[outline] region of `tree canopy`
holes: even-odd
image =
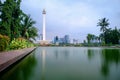
[[[108,26],[109,26],[109,21],[108,23],[109,19],[103,18],[98,20],[100,21],[97,23],[98,24],[96,25],[101,27],[100,30],[101,31],[105,32],[106,31]]]
[[[88,43],[89,44],[94,43],[98,43],[98,45],[101,44],[101,45],[110,44],[120,44],[120,29],[119,29],[116,27],[112,29],[113,28],[109,28],[110,22],[109,24],[109,19],[105,18],[103,18],[99,19],[99,22],[97,24],[97,26],[100,26],[100,30],[101,32],[99,36],[97,36],[93,34],[87,34],[86,38]]]
[[[107,44],[119,44],[120,36],[120,29],[116,29],[118,28],[116,27],[113,29],[109,28],[110,23],[109,22],[108,23],[109,19],[103,18],[98,20],[100,21],[96,24],[99,24],[96,26],[100,26],[100,31],[102,31],[102,33],[100,35],[101,40],[105,42]]]
[[[6,0],[6,2],[5,0],[3,4],[0,0],[0,13],[1,11],[0,20],[1,18],[0,23],[0,34],[4,35],[9,36],[11,40],[15,38],[22,37],[26,38],[27,39],[34,38],[34,40],[37,35],[37,30],[35,26],[34,28],[35,21],[32,20],[32,18],[30,18],[30,16],[24,13],[23,12],[20,8],[20,6],[21,0]]]

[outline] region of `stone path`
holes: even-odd
[[[0,72],[4,70],[11,65],[17,61],[21,59],[31,52],[36,48],[34,47],[32,48],[27,48],[19,50],[15,50],[6,52],[1,52],[0,55]]]

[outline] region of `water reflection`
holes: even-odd
[[[66,48],[64,51],[63,49],[63,53],[62,51],[64,57],[65,57],[66,60],[69,56],[69,52]]]
[[[56,50],[54,51],[56,59],[58,59],[58,53],[59,55],[58,50]]]
[[[61,57],[65,58],[63,59],[68,59],[70,52],[69,51],[71,50],[65,49],[61,50],[57,49],[55,51],[54,49],[54,54],[56,58],[57,59]]]
[[[89,61],[90,60],[96,58],[97,54],[98,56],[98,53],[101,61],[101,66],[100,70],[103,76],[104,74],[105,77],[109,76],[110,72],[112,69],[111,65],[112,66],[114,65],[112,64],[117,64],[113,66],[115,66],[118,67],[120,63],[120,49],[88,49],[87,52]]]
[[[91,60],[94,55],[94,53],[92,49],[88,49],[88,59],[90,59]]]
[[[118,49],[103,49],[102,52],[101,56],[102,54],[102,61],[103,59],[102,64],[101,71],[104,76],[108,76],[110,71],[110,67],[112,63],[116,64],[116,67],[120,61],[120,50]]]
[[[0,80],[31,80],[29,79],[33,72],[32,72],[34,68],[34,67],[36,64],[36,59],[34,54],[32,54],[28,56],[23,60],[25,61],[21,61],[19,64],[15,65],[15,67],[5,73],[1,75],[0,76]]]
[[[101,66],[101,72],[104,76],[108,76],[109,74],[109,66],[107,62],[103,62]]]
[[[35,53],[32,53],[22,61],[10,70],[4,74],[3,73],[3,77],[0,77],[0,80],[120,80],[120,75],[119,77],[120,71],[120,50],[118,49],[112,49],[94,48],[90,48],[82,47],[84,48],[78,47],[40,47],[36,49]]]
[[[45,80],[45,64],[46,56],[46,52],[44,48],[42,51],[42,80]]]
[[[102,50],[102,55],[104,60],[109,63],[115,62],[117,65],[120,61],[120,50],[118,49],[106,49]]]

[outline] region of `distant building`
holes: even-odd
[[[54,39],[53,43],[57,45],[59,45],[59,40],[58,36],[55,36]]]
[[[60,38],[59,40],[59,44],[65,44],[65,39],[64,38]]]
[[[65,35],[64,38],[64,42],[65,44],[69,44],[70,42],[70,40],[69,35]]]
[[[54,44],[58,45],[61,44],[70,44],[70,40],[69,35],[65,35],[64,37],[60,38],[58,36],[54,37]]]

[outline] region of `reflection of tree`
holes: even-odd
[[[108,62],[111,63],[111,62],[115,62],[117,65],[120,60],[120,50],[116,49],[105,49],[102,54],[103,54],[104,59]]]
[[[91,59],[94,55],[94,53],[92,49],[88,49],[88,58]]]
[[[24,59],[19,63],[16,65],[14,66],[16,67],[14,67],[3,75],[4,76],[0,77],[0,80],[29,80],[29,78],[31,75],[33,68],[36,64],[36,61],[34,53],[31,54]]]
[[[120,50],[116,49],[104,49],[103,51],[102,49],[102,53],[103,63],[101,69],[102,74],[105,76],[107,76],[109,73],[109,68],[111,63],[116,63],[117,66],[118,62],[120,62]]]
[[[94,53],[101,53],[99,54],[103,56],[101,57],[102,59],[101,72],[104,76],[108,76],[110,71],[110,68],[111,64],[115,63],[117,66],[120,61],[120,50],[118,49],[103,49],[102,52],[98,52],[98,50],[90,49],[88,49],[87,53],[88,51],[88,59],[92,59],[96,54]]]
[[[107,76],[109,73],[109,67],[107,63],[105,61],[103,65],[102,63],[101,71],[104,76]]]

